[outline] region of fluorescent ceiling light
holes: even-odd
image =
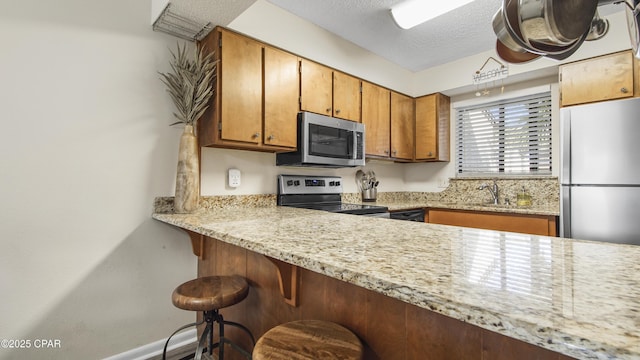
[[[398,26],[404,29],[408,29],[469,3],[474,0],[439,0],[435,1],[427,0],[407,0],[394,6],[390,10],[392,17]]]

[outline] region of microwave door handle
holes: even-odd
[[[347,143],[349,149],[351,149],[351,153],[349,157],[352,160],[356,158],[356,152],[357,142],[355,138],[358,134],[354,131],[351,131],[350,136],[347,137],[348,145]]]

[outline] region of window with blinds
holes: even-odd
[[[552,154],[551,92],[543,93],[460,108],[456,109],[456,143],[457,172],[459,176],[473,176],[532,175],[550,175]]]

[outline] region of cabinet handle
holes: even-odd
[[[339,114],[340,113],[340,109],[337,109],[336,112],[336,114]]]
[[[270,141],[274,139],[274,136],[273,135],[269,135],[267,139],[268,140]]]
[[[627,88],[625,87],[624,87],[620,89],[621,92],[625,94],[629,92]]]
[[[429,157],[432,157],[433,155],[432,151],[431,153],[430,151],[428,154]]]
[[[330,113],[332,109],[333,108],[327,108],[326,111],[328,113]]]
[[[396,156],[397,155],[397,151],[395,149],[393,152],[393,156]]]
[[[388,155],[389,154],[389,150],[384,150],[384,153]]]
[[[258,132],[255,133],[251,136],[254,138],[258,138],[260,135],[260,133]]]

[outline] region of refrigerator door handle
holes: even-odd
[[[567,238],[571,238],[571,187],[562,185],[560,189],[560,217],[559,222],[560,237]]]
[[[561,110],[562,112],[561,117],[560,140],[560,180],[561,184],[571,184],[571,170],[570,166],[571,162],[571,108],[566,108]]]

